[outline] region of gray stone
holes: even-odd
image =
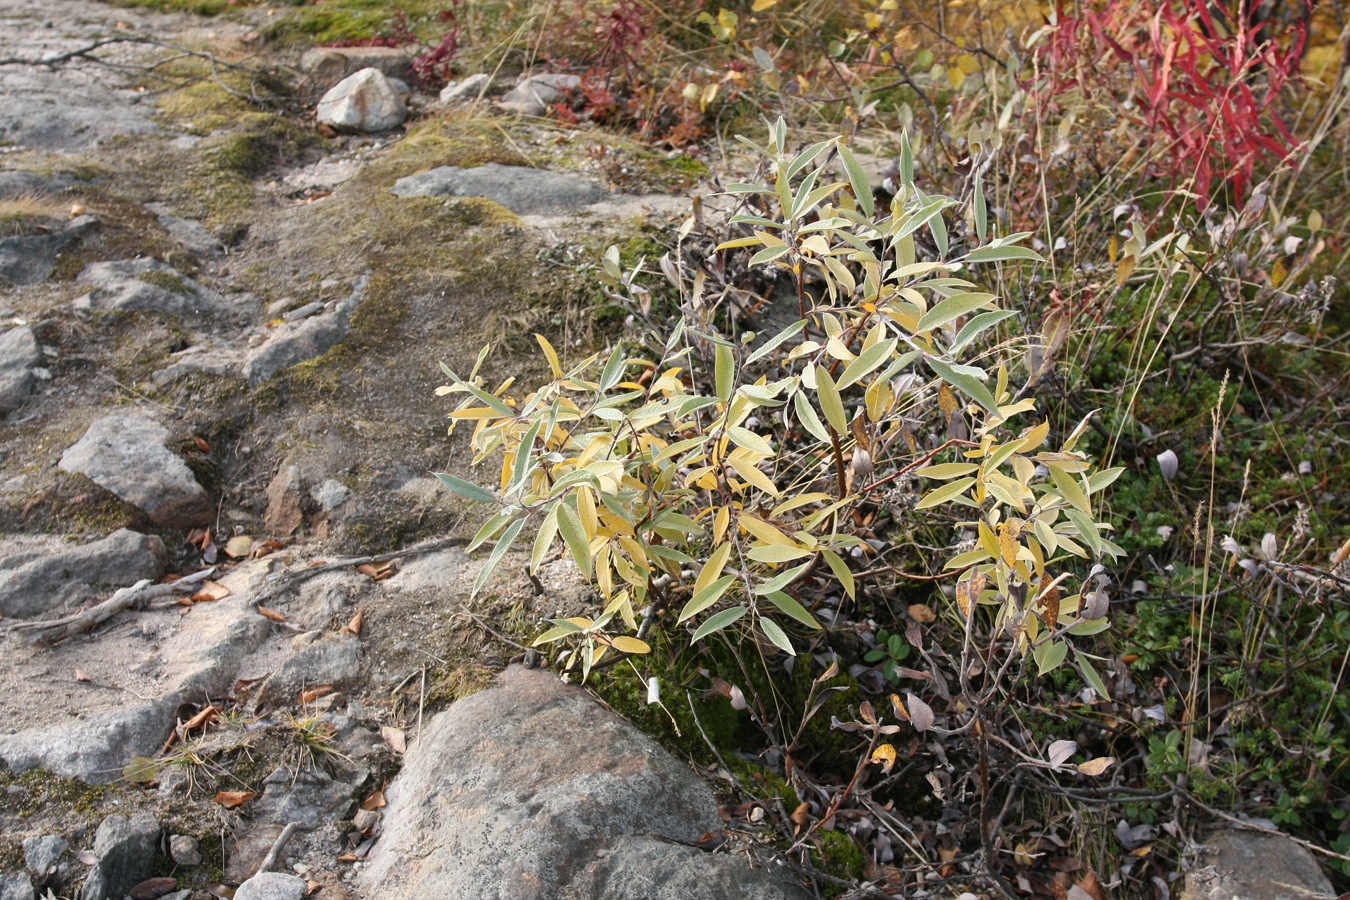
[[[491,83],[491,76],[485,73],[477,73],[459,81],[449,83],[441,91],[439,95],[440,102],[447,104],[472,102],[479,99],[484,95]]]
[[[170,836],[169,843],[170,856],[177,865],[190,867],[199,865],[204,861],[199,842],[191,836],[174,834]]]
[[[295,823],[301,830],[313,830],[333,820],[342,819],[353,802],[357,785],[337,779],[322,769],[313,767],[299,772],[285,769],[275,771],[265,779],[265,790],[263,796],[254,802],[251,813],[257,821],[279,824]],[[366,770],[360,769],[357,774],[363,781]]]
[[[253,351],[244,364],[243,373],[251,386],[256,386],[283,370],[321,355],[343,339],[349,330],[351,316],[362,300],[369,278],[364,276],[357,281],[351,295],[339,302],[330,311],[295,322],[285,323],[274,329],[268,341]]]
[[[58,193],[70,185],[72,179],[68,176],[46,177],[33,172],[13,171],[2,171],[0,175],[0,199],[14,199],[20,197],[50,195]]]
[[[758,900],[799,900],[808,896],[801,887],[791,881],[785,870],[777,872],[771,863],[758,870],[746,864],[744,859],[729,855],[708,853],[694,848],[643,836],[625,836],[598,862],[589,868],[561,895],[568,900],[584,900],[595,897],[652,900],[721,900],[725,898],[744,898]]]
[[[372,67],[363,69],[345,78],[328,91],[320,101],[316,111],[318,121],[339,131],[372,133],[390,130],[402,124],[407,114],[405,100],[380,70]]]
[[[121,529],[100,540],[80,546],[68,546],[50,553],[0,557],[0,616],[8,618],[42,615],[87,597],[97,586],[124,587],[143,579],[157,579],[164,574],[166,559],[165,545],[159,537]]]
[[[18,872],[12,873],[0,873],[0,900],[34,900],[35,894],[32,882],[26,874]]]
[[[350,497],[352,492],[346,485],[334,479],[328,479],[311,489],[310,496],[324,512],[331,512],[345,504]]]
[[[311,83],[326,88],[363,69],[373,68],[394,79],[408,80],[412,75],[412,60],[409,54],[397,48],[375,47],[358,47],[342,48],[325,47],[308,50],[301,56],[300,69],[309,76]]]
[[[0,280],[18,286],[32,285],[44,282],[50,275],[60,254],[68,246],[98,226],[98,220],[92,216],[84,215],[73,220],[60,230],[42,234],[14,236],[0,239]]]
[[[770,868],[753,871],[745,860],[728,858],[697,869],[713,883],[696,886],[677,872],[692,860],[687,847],[658,840],[662,836],[690,842],[721,826],[711,790],[686,766],[578,688],[561,684],[552,672],[511,667],[495,687],[458,702],[431,720],[406,757],[404,770],[387,791],[383,837],[375,845],[360,883],[367,895],[396,900],[429,897],[472,897],[492,900],[607,896],[623,900],[652,897],[806,897],[792,883]],[[619,882],[638,864],[652,869],[651,878],[633,887]],[[721,869],[737,869],[738,893],[712,893],[733,882]],[[620,849],[620,862],[611,865],[600,854]],[[626,849],[624,836],[645,838]],[[594,894],[597,885],[613,891]]]
[[[31,391],[36,380],[34,370],[42,361],[42,353],[33,329],[28,326],[21,326],[9,330],[0,336],[0,414],[10,412],[22,404]]]
[[[184,461],[165,447],[169,431],[153,420],[139,413],[109,415],[93,422],[82,438],[62,455],[59,465],[62,470],[85,475],[102,487],[144,512],[154,521],[170,527],[188,527],[209,522],[214,512],[210,498]]]
[[[55,868],[61,857],[68,848],[68,842],[58,835],[37,835],[26,838],[23,842],[25,866],[40,879],[46,876]]]
[[[439,196],[482,197],[498,203],[518,214],[568,214],[605,199],[609,195],[599,184],[578,175],[491,163],[474,168],[440,167],[398,179],[390,191],[398,196]]]
[[[581,78],[575,75],[550,73],[538,75],[528,78],[502,97],[498,105],[506,110],[529,116],[542,116],[551,107],[566,97],[567,92],[580,86]]]
[[[294,875],[279,873],[265,872],[254,876],[241,884],[234,896],[234,900],[302,900],[308,893],[308,885],[304,880]]]
[[[266,707],[286,707],[298,704],[300,692],[308,688],[329,684],[340,689],[353,684],[360,673],[361,645],[359,639],[348,633],[339,633],[309,645],[285,662],[280,671],[270,677],[259,692],[258,703]]]
[[[147,204],[147,208],[156,214],[159,223],[179,245],[189,252],[203,257],[214,257],[223,255],[226,249],[222,241],[201,222],[172,215],[165,204]]]
[[[90,292],[75,301],[76,308],[85,309],[153,312],[180,317],[203,316],[221,311],[220,298],[192,279],[185,276],[166,264],[151,258],[94,263],[86,267],[77,277],[77,281],[92,288]]]
[[[1184,900],[1317,900],[1335,897],[1336,893],[1314,857],[1309,851],[1286,836],[1237,830],[1222,830],[1210,836],[1200,847],[1195,860],[1187,872],[1180,896]]]
[[[134,817],[110,816],[101,823],[95,835],[94,851],[97,861],[85,880],[81,900],[120,900],[136,885],[150,877],[160,834],[160,827],[153,815],[141,814]]]
[[[253,824],[252,826],[236,834],[230,842],[224,879],[229,882],[243,882],[253,876],[284,829],[283,825],[269,823]]]
[[[244,659],[265,640],[272,626],[248,602],[269,569],[267,560],[244,561],[218,578],[232,593],[221,601],[195,605],[186,616],[175,610],[137,612],[137,628],[153,630],[155,644],[139,640],[120,652],[131,651],[141,673],[127,672],[125,678],[139,678],[141,701],[132,695],[89,687],[80,691],[80,716],[57,715],[42,724],[24,723],[9,715],[0,721],[0,768],[15,771],[41,768],[61,776],[103,785],[121,779],[124,766],[135,756],[156,756],[175,723],[175,714],[183,702],[200,703],[203,697],[221,697],[233,687]],[[87,645],[69,643],[39,651],[49,671],[71,671],[75,666],[89,666]],[[63,709],[72,702],[68,677],[28,691],[23,701],[28,705],[49,703]],[[116,635],[99,638],[103,645],[117,640]],[[5,710],[22,707],[11,702]]]

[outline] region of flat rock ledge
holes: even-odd
[[[501,675],[496,686],[460,701],[434,718],[407,755],[404,770],[387,792],[386,827],[360,880],[365,896],[393,900],[435,897],[472,897],[488,900],[578,900],[602,896],[619,900],[690,900],[752,897],[764,900],[805,900],[806,892],[770,860],[756,866],[744,858],[701,852],[678,841],[694,841],[722,826],[711,790],[685,765],[577,687],[565,685],[551,672],[513,666]]]
[[[427,196],[482,197],[500,204],[518,215],[563,215],[577,212],[586,207],[606,200],[610,196],[600,185],[579,175],[554,172],[526,167],[490,163],[466,169],[447,165],[398,179],[390,191],[400,197]]]

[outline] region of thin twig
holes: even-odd
[[[298,826],[296,822],[290,822],[285,827],[265,856],[254,873],[254,876],[265,872],[273,865]]]
[[[455,546],[466,544],[468,539],[461,537],[449,537],[402,549],[379,554],[357,557],[349,557],[287,573],[276,583],[251,598],[250,605],[257,606],[278,596],[302,581],[319,574],[345,569],[361,565],[391,561],[417,555],[436,552]]]
[[[31,645],[51,646],[75,635],[88,632],[127,609],[146,606],[148,601],[177,594],[212,576],[217,570],[213,567],[166,584],[151,584],[149,579],[144,579],[129,587],[120,589],[108,599],[90,608],[58,619],[0,625],[0,632],[24,635],[25,642]]]

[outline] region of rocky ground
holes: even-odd
[[[510,640],[580,601],[563,563],[531,582],[509,558],[484,597],[468,601],[481,562],[461,549],[482,515],[443,492],[432,472],[470,473],[463,434],[447,437],[438,362],[468,371],[486,343],[497,350],[482,366],[488,380],[539,375],[533,330],[572,353],[602,343],[617,314],[584,270],[611,243],[635,259],[663,229],[687,216],[700,165],[533,120],[563,85],[554,78],[468,78],[441,97],[406,90],[407,58],[394,50],[283,56],[263,46],[248,15],[209,20],[73,0],[0,0],[0,258],[0,629],[6,630],[0,692],[0,900],[52,896],[119,897],[240,897],[807,897],[795,874],[746,839],[728,838],[715,796],[690,770],[580,691],[541,671],[511,668],[494,689],[476,694],[525,649]],[[351,92],[317,100],[367,65]]]
[[[586,157],[587,140],[519,118],[530,106],[495,109],[382,87],[396,101],[398,127],[322,134],[302,102],[253,103],[248,92],[317,98],[365,61],[406,76],[406,56],[301,60],[267,54],[246,21],[207,20],[89,3],[0,2],[0,43],[13,58],[0,68],[0,413],[0,626],[9,631],[0,678],[0,898],[45,892],[82,897],[221,896],[262,869],[278,872],[236,896],[457,896],[457,887],[422,887],[402,841],[426,844],[421,827],[398,819],[403,838],[379,842],[405,751],[434,772],[445,751],[418,736],[451,701],[486,686],[518,650],[497,636],[564,609],[575,591],[563,574],[536,587],[508,564],[485,598],[467,603],[478,564],[460,549],[476,518],[442,492],[432,472],[467,468],[463,445],[446,437],[438,362],[469,370],[485,343],[500,348],[484,369],[491,377],[537,373],[531,330],[573,349],[595,343],[596,287],[575,271],[612,242],[628,245],[688,208],[686,171],[661,157],[619,149],[606,170]],[[474,800],[479,820],[495,809],[580,815],[595,837],[560,848],[561,831],[518,849],[547,861],[553,885],[626,876],[556,856],[596,855],[630,832],[638,843],[624,866],[699,851],[661,839],[693,843],[719,825],[712,796],[686,769],[615,719],[627,747],[600,764],[667,782],[669,814],[634,820],[645,799],[613,793],[580,770],[577,792],[538,761]],[[717,875],[793,896],[792,882],[748,865],[743,854],[715,864]],[[583,704],[588,721],[606,714],[541,674],[532,682],[535,702]],[[502,724],[460,716],[455,754],[493,745],[471,729]],[[520,700],[504,685],[502,720],[518,722]],[[510,736],[520,752],[558,735]],[[109,36],[120,41],[56,62]],[[363,885],[368,853],[386,847]]]

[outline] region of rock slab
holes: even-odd
[[[194,280],[183,275],[171,267],[152,258],[142,258],[89,264],[77,277],[77,281],[92,288],[88,294],[75,301],[76,308],[85,309],[153,312],[178,317],[200,316],[218,311],[219,298]]]
[[[498,203],[519,215],[559,215],[572,213],[608,198],[608,193],[595,182],[577,175],[551,172],[532,168],[489,163],[480,167],[464,168],[450,166],[440,167],[398,179],[390,191],[397,196],[437,196],[482,197]]]
[[[319,102],[316,112],[318,121],[338,131],[371,133],[390,130],[402,124],[407,114],[405,101],[384,73],[373,67],[367,67],[345,78],[329,90]]]
[[[169,431],[147,416],[133,413],[107,416],[94,421],[80,440],[65,451],[59,463],[61,470],[85,475],[102,487],[144,512],[156,522],[171,527],[189,527],[210,521],[213,512],[209,496],[185,462],[165,447]]]
[[[84,900],[122,900],[136,885],[150,877],[160,836],[160,826],[153,816],[145,813],[134,817],[110,816],[101,823],[96,833],[94,851],[97,861],[85,881],[81,895]]]
[[[0,563],[0,617],[21,618],[47,613],[82,599],[98,585],[126,587],[142,579],[158,579],[165,571],[166,551],[162,538],[121,529],[104,538],[81,546],[69,546],[50,552],[9,553]]]
[[[385,812],[385,830],[362,877],[365,895],[397,900],[430,897],[473,897],[488,900],[626,898],[804,898],[806,893],[770,866],[756,870],[740,858],[708,856],[660,837],[690,842],[721,826],[711,790],[686,766],[578,688],[564,685],[551,672],[513,667],[503,673],[497,686],[460,701],[434,718],[408,755]],[[628,882],[640,869],[642,878]]]
[[[1336,894],[1314,856],[1302,846],[1282,835],[1233,830],[1223,830],[1212,835],[1201,848],[1197,862],[1187,874],[1181,894],[1182,900],[1330,900]]]
[[[27,325],[9,329],[0,338],[0,415],[9,412],[20,406],[31,392],[36,380],[35,368],[42,362],[42,353],[33,329]]]

